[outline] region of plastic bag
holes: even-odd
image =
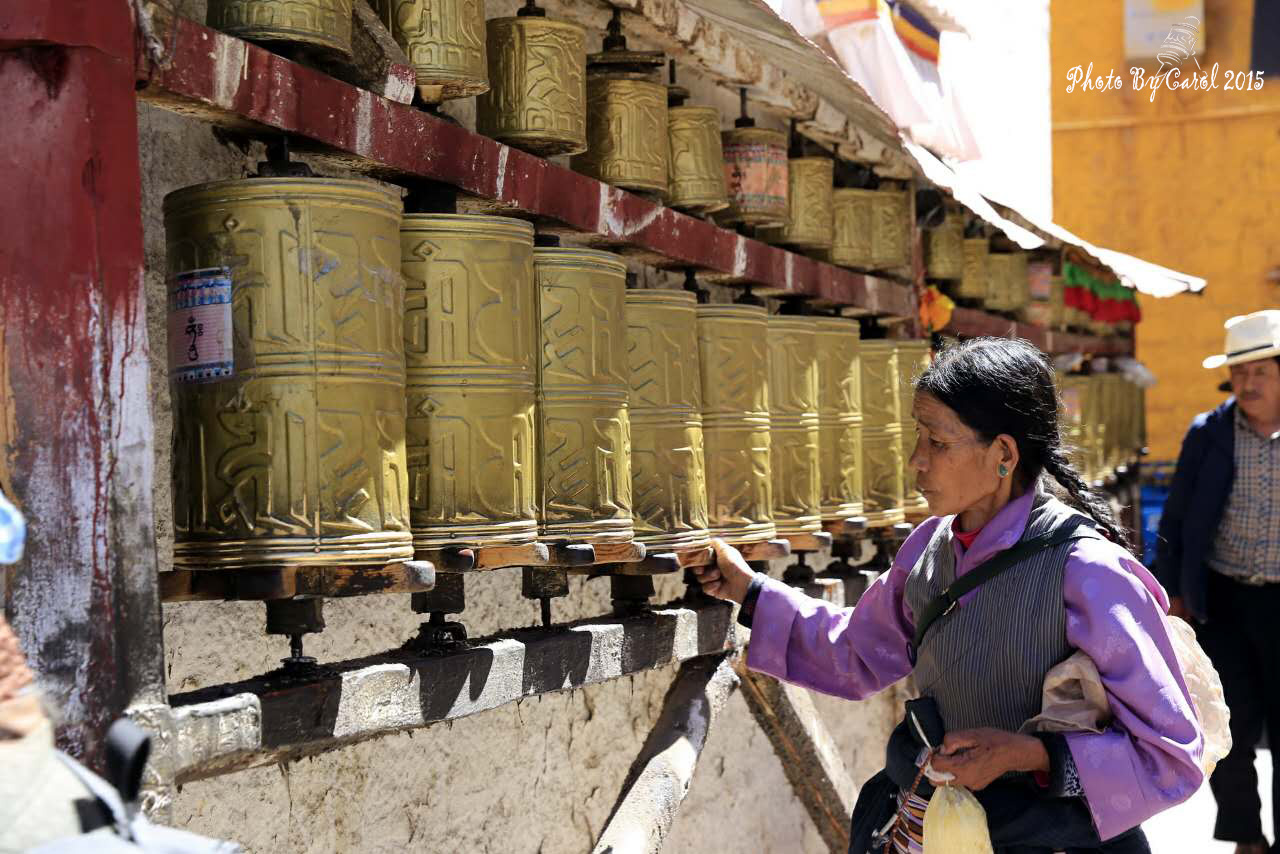
[[[1111,719],[1111,710],[1096,666],[1086,654],[1078,651],[1051,669],[1046,675],[1042,691],[1042,709],[1040,714],[1026,722],[1019,730],[1024,733],[1039,731],[1061,732],[1082,731],[1100,732]],[[1200,765],[1206,776],[1210,775],[1217,764],[1230,750],[1229,712],[1218,675],[1210,660],[1198,644],[1193,628],[1180,618],[1165,616],[1166,628],[1195,712],[1203,733],[1203,752]]]
[[[1201,766],[1206,776],[1212,773],[1216,765],[1230,750],[1232,742],[1229,728],[1230,714],[1226,704],[1220,679],[1207,655],[1198,644],[1193,628],[1182,619],[1175,617],[1166,617],[1166,624],[1175,654],[1183,673],[1184,679],[1203,732],[1203,751]]]
[[[993,854],[985,810],[969,790],[961,786],[945,785],[936,789],[925,812],[923,827],[923,854]]]

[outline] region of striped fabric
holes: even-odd
[[[920,693],[936,699],[947,731],[989,726],[1014,731],[1040,711],[1045,673],[1073,652],[1066,639],[1066,614],[1063,597],[1063,570],[1074,543],[1070,541],[1040,552],[982,585],[968,600],[935,623],[920,648],[914,674]],[[906,581],[905,596],[913,613],[918,614],[955,579],[955,558],[951,525],[942,524]],[[1023,539],[1047,532],[1078,513],[1045,493],[1035,501]]]
[[[1251,584],[1280,582],[1280,450],[1280,434],[1265,438],[1254,431],[1237,405],[1235,413],[1234,438],[1234,480],[1208,562],[1211,568],[1220,573]]]

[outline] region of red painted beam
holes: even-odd
[[[467,193],[509,209],[556,221],[600,240],[663,256],[671,266],[692,266],[733,280],[865,308],[877,313],[915,317],[915,295],[908,286],[852,272],[768,245],[680,213],[477,134],[412,107],[399,105],[189,20],[176,17],[156,24],[169,54],[164,66],[139,68],[139,79],[148,81],[139,97],[228,126],[275,129],[305,138],[342,157],[346,165],[392,180],[428,179],[452,185]]]
[[[96,765],[105,728],[131,703],[163,701],[162,651],[156,579],[152,478],[153,455],[137,133],[131,12],[128,0],[35,3],[18,0],[0,10],[0,140],[0,384],[0,483],[28,518],[26,552],[0,585],[6,615],[60,720],[59,739],[63,746]],[[34,17],[23,23],[10,15],[25,9]]]
[[[951,322],[942,332],[967,338],[983,336],[1006,337],[1019,337],[1027,340],[1045,352],[1055,354],[1079,352],[1095,355],[1129,355],[1133,353],[1132,339],[1118,336],[1108,338],[1053,331],[986,312],[958,306],[953,311]]]

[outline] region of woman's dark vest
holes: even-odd
[[[947,732],[985,726],[1014,731],[1041,711],[1043,681],[1047,671],[1074,652],[1067,642],[1063,584],[1064,565],[1074,544],[1073,540],[1041,551],[983,584],[967,600],[934,623],[918,649],[914,677],[921,695],[935,698]],[[905,598],[913,614],[922,614],[929,603],[956,579],[952,526],[941,523],[906,581]],[[1022,539],[1044,533],[1080,514],[1046,493],[1037,494]]]

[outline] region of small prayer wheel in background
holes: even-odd
[[[587,57],[587,150],[573,158],[572,166],[578,172],[628,190],[653,193],[665,198],[668,182],[668,130],[667,91],[657,75],[665,62],[662,52],[628,50],[621,29],[621,10],[614,8],[603,50]]]
[[[347,57],[351,55],[353,0],[209,0],[206,19],[209,26],[237,37],[252,41],[303,45]]]
[[[675,60],[671,60],[668,90],[668,125],[669,147],[667,202],[672,208],[699,213],[710,213],[724,209],[728,205],[719,111],[712,107],[685,105],[689,90],[677,84]]]
[[[831,249],[833,240],[833,188],[834,162],[830,157],[816,156],[796,156],[788,159],[788,223],[782,227],[769,229],[763,236],[767,240],[804,249]]]
[[[404,289],[398,262],[399,197],[367,181],[263,177],[191,186],[169,194],[163,202],[170,286],[169,355],[174,422],[173,465],[174,563],[187,566],[218,567],[389,562],[412,557],[405,450]]]
[[[816,319],[819,388],[820,501],[822,521],[838,521],[859,516],[863,513],[862,453],[861,373],[859,358],[859,325],[855,319],[825,318]]]
[[[547,19],[543,10],[529,3],[513,17],[491,19],[486,23],[489,90],[477,99],[477,131],[519,149],[546,156],[581,153],[587,146],[586,126],[585,29],[573,23]]]
[[[402,267],[406,282],[404,338],[408,367],[408,445],[414,545],[420,549],[454,545],[472,547],[532,542],[538,526],[535,502],[538,482],[535,395],[538,308],[533,269],[533,227],[525,221],[495,216],[444,214],[408,214],[401,228]]]
[[[771,440],[770,461],[773,484],[774,523],[780,535],[814,533],[821,531],[821,506],[816,319],[812,317],[775,315],[768,318],[769,394]]]
[[[922,339],[894,340],[897,351],[902,434],[904,472],[904,512],[909,521],[919,521],[928,516],[928,503],[916,485],[916,473],[909,463],[916,439],[916,427],[913,415],[914,382],[931,364],[929,341]]]
[[[486,50],[484,0],[372,0],[371,5],[406,54],[415,69],[419,93],[425,102],[430,103],[482,94],[489,89]]]
[[[1090,484],[1094,479],[1094,465],[1091,451],[1093,431],[1088,419],[1090,408],[1089,401],[1090,391],[1089,378],[1081,375],[1059,375],[1059,386],[1064,415],[1064,435],[1069,456],[1084,480]]]
[[[1020,251],[1010,253],[1011,260],[1006,273],[1008,280],[1006,286],[1011,311],[1018,312],[1025,308],[1031,300],[1030,290],[1029,257],[1028,252]]]
[[[540,363],[538,377],[538,465],[541,472],[539,494],[540,532],[544,537],[582,543],[629,542],[632,538],[630,439],[625,309],[625,262],[610,253],[585,249],[547,247],[534,249],[534,269],[540,304]]]
[[[696,548],[709,544],[707,502],[701,411],[701,388],[694,294],[682,291],[629,289],[626,293],[626,314],[632,436],[632,487],[635,539],[654,550]]]
[[[1014,310],[1015,298],[1011,291],[1016,261],[1011,253],[990,253],[987,258],[988,283],[986,296],[984,301],[987,308],[997,311],[1006,312]]]
[[[964,238],[963,245],[963,256],[961,277],[956,285],[954,293],[957,298],[968,301],[983,302],[987,297],[989,285],[988,261],[989,257],[989,243],[986,237]]]
[[[893,269],[910,266],[912,249],[911,242],[912,221],[911,216],[912,205],[908,191],[882,187],[874,192],[872,207],[872,265],[878,269]]]
[[[948,211],[942,224],[925,232],[925,255],[927,276],[934,279],[949,280],[959,280],[963,277],[965,260],[964,215],[955,211]]]
[[[1049,327],[1056,330],[1066,329],[1066,315],[1064,299],[1065,295],[1065,279],[1060,275],[1051,276],[1050,283],[1049,316]]]
[[[722,131],[722,143],[729,207],[716,217],[721,223],[751,226],[786,225],[788,220],[788,171],[786,135],[780,131],[755,127],[746,110],[746,88],[740,90],[741,114],[732,130]]]
[[[697,319],[709,524],[710,534],[737,543],[770,540],[776,535],[772,503],[770,418],[768,396],[767,312],[764,307],[745,305],[708,305],[697,306]]]
[[[864,425],[863,430],[863,480],[864,514],[870,527],[888,526],[904,521],[904,480],[905,462],[900,397],[900,384],[897,352],[893,340],[862,340],[860,352]]]
[[[874,191],[855,188],[840,188],[833,191],[833,244],[831,250],[831,259],[834,264],[848,267],[869,268],[873,265],[872,233]]]

